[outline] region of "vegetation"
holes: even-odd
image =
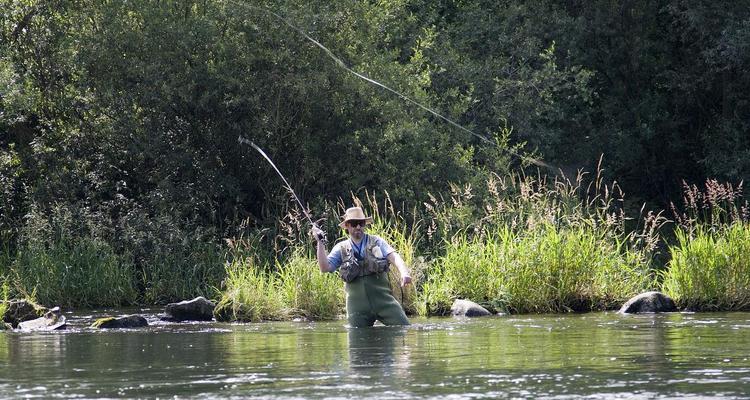
[[[377,218],[371,231],[391,241],[414,270],[415,290],[396,290],[410,313],[442,313],[454,296],[473,296],[492,307],[513,312],[606,309],[634,291],[663,284],[688,306],[743,308],[743,282],[723,278],[717,285],[738,285],[732,300],[718,300],[689,289],[702,265],[724,256],[722,247],[742,244],[739,224],[747,223],[746,189],[717,183],[750,179],[750,72],[750,0],[719,3],[705,0],[587,1],[434,2],[419,0],[343,3],[318,1],[133,0],[127,2],[0,0],[0,279],[7,281],[10,296],[36,297],[38,301],[76,307],[170,302],[197,296],[222,297],[222,312],[251,320],[300,316],[325,319],[340,311],[341,295],[331,277],[306,272],[314,268],[302,210],[296,209],[272,168],[251,148],[237,143],[239,135],[253,141],[272,157],[332,239],[339,236],[340,199],[362,199]],[[698,202],[696,182],[708,182],[704,196],[720,208],[670,206],[683,190]],[[340,65],[372,78],[462,126],[464,130],[347,71]],[[673,209],[676,229],[659,210]],[[326,46],[330,54],[303,37],[301,31]],[[245,241],[252,242],[253,255],[240,251]],[[740,264],[721,267],[727,277]],[[582,170],[599,172],[566,180]]]
[[[671,261],[668,269],[663,272],[663,291],[675,299],[679,306],[689,309],[711,311],[722,310],[750,310],[750,262],[747,255],[750,250],[750,214],[747,202],[742,202],[740,194],[742,190],[729,184],[722,184],[710,179],[703,190],[694,185],[690,186],[686,185],[683,198],[684,212],[677,214],[676,219],[679,223],[676,233],[677,242],[670,247]]]

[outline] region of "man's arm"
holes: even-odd
[[[394,251],[388,254],[387,258],[389,262],[397,267],[401,276],[401,285],[402,287],[411,283],[412,281],[409,271],[405,263],[402,258],[398,253]]]
[[[317,240],[316,248],[316,254],[319,267],[321,272],[333,272],[334,268],[330,264],[328,260],[327,253],[327,249],[326,251],[325,245],[322,240]]]
[[[331,266],[328,260],[326,247],[325,246],[325,242],[322,240],[323,236],[323,231],[318,228],[314,226],[311,231],[311,234],[316,241],[316,256],[321,273],[322,272],[333,272],[334,270],[333,266]]]

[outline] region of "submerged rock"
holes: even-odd
[[[492,315],[487,309],[486,309],[478,304],[468,300],[456,299],[451,307],[451,314],[454,316],[476,317]]]
[[[179,302],[180,303],[171,303],[166,306],[165,312],[165,316],[161,318],[162,320],[179,322],[182,321],[211,321],[213,318],[213,314],[215,307],[214,303],[202,297],[198,297],[192,300]]]
[[[66,319],[61,313],[60,307],[55,307],[47,312],[45,315],[39,318],[19,323],[18,329],[25,332],[40,331],[47,331],[65,329],[66,325]]]
[[[139,315],[131,315],[118,318],[108,317],[98,319],[92,324],[91,328],[108,329],[136,328],[145,327],[149,325],[146,319]]]
[[[33,320],[44,316],[48,311],[48,309],[29,300],[21,299],[11,300],[7,301],[7,309],[2,318],[4,322],[9,324],[13,327],[17,327],[22,322]]]
[[[649,313],[672,312],[677,311],[677,308],[673,300],[669,297],[660,292],[653,291],[640,294],[630,299],[620,308],[619,313],[625,314],[638,313]]]

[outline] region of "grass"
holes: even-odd
[[[105,243],[95,238],[83,238],[75,239],[63,236],[48,244],[38,241],[33,241],[22,247],[12,265],[11,276],[17,286],[20,293],[43,304],[65,307],[118,306],[133,303],[137,295],[134,284],[132,264],[127,258],[118,255]]]
[[[750,309],[750,232],[750,223],[735,223],[721,230],[696,228],[691,235],[684,230],[677,230],[677,244],[670,248],[672,258],[668,268],[663,274],[662,290],[676,301],[678,306],[697,311],[730,311]]]
[[[174,301],[179,301],[200,296],[210,298],[214,292],[212,288],[217,287],[225,276],[224,255],[219,246],[213,243],[202,241],[186,241],[182,243],[174,243],[168,251],[163,249],[153,256],[150,266],[142,271],[141,280],[144,302],[151,304],[163,304]]]
[[[626,250],[590,229],[556,228],[552,226],[545,226],[536,231],[517,233],[506,227],[493,235],[468,239],[461,237],[448,245],[445,255],[438,260],[420,294],[419,309],[422,315],[442,315],[448,312],[453,300],[460,298],[470,299],[497,311],[520,313],[547,313],[612,309],[631,296],[652,287],[648,265],[638,254]]]
[[[3,278],[0,287],[0,291],[2,294],[2,301],[0,301],[0,325],[3,324],[3,319],[7,310],[8,306],[7,301],[8,303],[9,297],[9,288],[7,283]]]
[[[290,311],[291,315],[304,317],[311,320],[332,320],[344,313],[344,305],[345,301],[342,281],[335,274],[321,273],[315,259],[310,256],[305,255],[303,249],[296,249],[291,258],[284,263],[277,263],[276,267],[278,275],[279,288],[284,304]]]
[[[236,258],[226,266],[227,276],[225,282],[226,287],[214,312],[215,318],[220,321],[257,322],[267,320],[280,320],[287,319],[290,314],[280,290],[280,283],[275,274],[269,273],[260,268],[251,256],[242,256]]]

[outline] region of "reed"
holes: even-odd
[[[118,255],[105,243],[95,238],[74,238],[64,235],[49,243],[30,241],[20,249],[19,253],[13,264],[11,275],[21,294],[33,297],[38,303],[71,307],[115,306],[133,304],[137,296],[134,284],[132,263],[126,258]]]
[[[677,244],[670,247],[672,258],[667,269],[663,274],[662,290],[676,301],[678,306],[697,311],[730,311],[750,309],[750,257],[750,224],[738,222],[721,229],[709,229],[698,226],[690,232],[683,229],[677,229]]]
[[[3,325],[3,320],[8,307],[9,293],[9,287],[7,283],[4,278],[0,280],[3,284],[0,284],[0,291],[2,298],[0,302],[0,325]],[[2,330],[3,326],[0,326],[0,330]]]
[[[162,304],[174,301],[179,301],[199,296],[210,297],[214,292],[213,288],[219,286],[226,273],[224,266],[225,255],[217,244],[195,238],[195,240],[187,240],[169,244],[167,248],[161,248],[151,256],[150,264],[142,271],[141,280],[144,301],[149,304]]]
[[[511,175],[504,177],[491,176],[481,190],[468,186],[461,188],[453,186],[449,201],[433,197],[426,207],[431,216],[427,231],[428,239],[442,241],[443,247],[433,266],[428,269],[426,282],[422,285],[418,303],[419,312],[424,315],[445,314],[455,298],[467,298],[497,311],[510,312],[559,312],[614,308],[630,296],[655,286],[651,264],[658,239],[658,231],[666,220],[659,214],[648,213],[637,232],[626,232],[621,193],[616,184],[608,186],[603,183],[602,174],[599,170],[593,179],[587,179],[582,172],[572,181],[562,177],[549,182],[547,177],[539,176]]]
[[[291,257],[283,263],[277,262],[276,266],[281,295],[286,308],[290,310],[291,316],[301,316],[311,320],[328,320],[335,319],[344,312],[344,294],[342,281],[334,274],[321,273],[315,259],[300,248],[296,248]]]
[[[226,264],[226,271],[225,288],[217,305],[214,313],[217,320],[224,321],[256,322],[270,320],[282,320],[289,318],[289,310],[284,303],[284,299],[280,289],[281,285],[276,275],[268,272],[259,266],[252,256],[240,256]]]
[[[533,312],[540,313],[599,310],[615,308],[629,297],[651,287],[650,271],[646,262],[636,253],[627,250],[590,229],[558,228],[548,225],[536,231],[517,233],[506,227],[492,235],[469,240],[462,237],[449,244],[445,255],[439,259],[420,295],[420,312],[427,315],[446,314],[454,298],[465,298],[482,304],[495,311],[521,313]]]

